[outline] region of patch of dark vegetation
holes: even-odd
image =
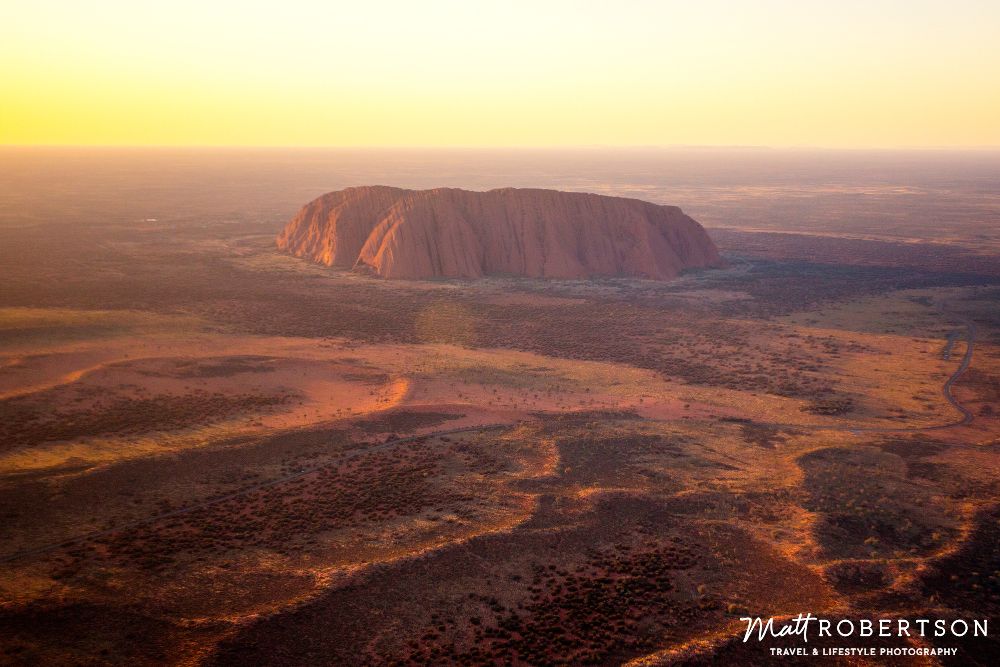
[[[926,555],[942,548],[956,531],[948,517],[950,513],[931,490],[906,478],[905,467],[899,457],[872,447],[842,448],[835,447],[817,450],[801,457],[798,462],[805,474],[804,487],[808,495],[804,508],[822,515],[815,528],[817,541],[829,558],[881,558],[906,555]]]
[[[741,435],[747,442],[765,449],[774,449],[775,445],[783,442],[787,440],[787,436],[782,435],[781,430],[777,428],[768,426],[750,423],[741,425]]]
[[[734,518],[750,520],[756,523],[777,523],[787,516],[786,509],[795,505],[795,499],[789,489],[777,489],[769,492],[751,492],[738,494],[712,491],[686,493],[670,498],[668,504],[672,512],[693,517],[729,520]]]
[[[563,469],[561,481],[572,484],[593,484],[612,481],[617,484],[627,484],[649,478],[642,472],[652,465],[661,466],[671,459],[691,457],[686,446],[691,444],[691,439],[686,437],[648,434],[632,434],[626,433],[616,436],[608,436],[582,429],[568,434],[555,436]]]
[[[811,414],[827,416],[839,416],[848,414],[854,410],[854,402],[853,398],[844,396],[832,396],[813,399],[803,410]]]
[[[671,545],[659,545],[653,540],[635,549],[622,545],[606,550],[588,549],[586,562],[569,568],[538,564],[533,566],[528,599],[511,610],[493,596],[478,596],[478,601],[488,610],[486,614],[442,623],[443,629],[430,628],[420,639],[411,641],[402,662],[412,664],[491,664],[510,662],[537,665],[577,664],[584,665],[615,663],[657,649],[671,633],[721,606],[718,600],[706,593],[694,599],[678,600],[674,573],[692,568],[699,562],[695,552],[676,537]],[[454,634],[457,628],[472,628],[472,648],[457,651],[434,642],[442,635]]]
[[[826,263],[796,259],[761,259],[741,250],[739,258],[732,258],[737,262],[744,262],[748,269],[741,278],[741,289],[755,298],[728,302],[728,309],[732,315],[767,318],[815,310],[831,304],[866,296],[873,296],[899,290],[974,286],[1000,283],[1000,265],[996,265],[997,275],[989,276],[949,271],[938,272],[921,269]]]
[[[331,428],[322,427],[316,428],[298,429],[254,439],[256,443],[256,448],[264,452],[285,455],[295,455],[299,459],[334,452],[347,444],[347,430],[343,428]],[[226,447],[228,443],[222,443],[221,447]]]
[[[5,449],[37,445],[42,443],[100,436],[117,437],[160,431],[180,430],[209,424],[240,414],[260,412],[287,404],[294,397],[290,395],[226,394],[194,390],[183,396],[165,394],[144,398],[129,398],[115,397],[97,400],[96,404],[86,409],[68,409],[64,407],[48,407],[54,402],[41,400],[38,395],[11,398],[0,401],[0,441]]]
[[[908,462],[937,455],[947,450],[949,445],[943,441],[921,436],[896,436],[883,439],[877,446],[884,451],[899,456]]]
[[[170,372],[164,372],[148,370],[140,370],[140,374],[164,377],[189,378],[206,378],[231,377],[238,374],[249,373],[264,373],[274,370],[273,364],[277,358],[252,355],[237,355],[233,356],[205,359],[195,359],[176,362]]]
[[[24,478],[7,476],[0,484],[0,542],[7,545],[4,554],[26,548],[36,547],[52,541],[47,528],[56,523],[66,522],[74,526],[73,535],[103,529],[180,509],[182,504],[192,504],[267,481],[269,475],[281,475],[333,460],[347,450],[368,447],[372,443],[351,441],[348,431],[333,427],[295,430],[268,436],[244,436],[226,439],[186,451],[182,457],[169,455],[145,457],[91,468],[86,475],[62,475],[63,470],[50,470]],[[94,525],[93,507],[102,507],[105,521]],[[186,500],[180,504],[176,498],[176,488],[186,488]]]
[[[440,425],[452,420],[460,419],[465,415],[452,413],[408,411],[397,410],[382,413],[375,417],[360,420],[353,423],[355,427],[369,434],[374,433],[399,432],[404,433],[427,427]]]
[[[825,572],[825,577],[839,593],[852,594],[875,592],[892,583],[892,576],[882,564],[874,562],[858,561],[842,561],[828,567]]]
[[[948,444],[941,441],[918,436],[906,437],[905,436],[888,438],[877,444],[882,450],[899,456],[905,461],[908,477],[925,479],[944,483],[950,477],[949,466],[943,463],[924,460],[948,450]]]
[[[996,617],[1000,612],[1000,507],[994,506],[979,510],[974,520],[974,526],[967,538],[952,554],[933,562],[928,571],[922,578],[923,591],[932,599],[956,609],[970,611],[974,617]]]
[[[448,459],[442,449],[417,438],[402,449],[365,452],[349,461],[298,474],[294,467],[285,471],[293,477],[259,487],[252,486],[238,496],[221,498],[210,504],[108,534],[68,547],[54,559],[53,578],[64,580],[87,574],[94,563],[158,574],[172,572],[177,567],[247,549],[267,549],[291,557],[317,547],[323,534],[414,516],[428,508],[447,508],[456,519],[477,521],[480,509],[475,497],[465,489],[438,482]],[[478,473],[493,474],[507,469],[507,463],[491,457],[475,458],[456,444],[455,452],[469,464],[475,464]]]
[[[828,354],[839,354],[847,347],[835,339],[812,337],[801,341],[797,335],[775,325],[769,343],[754,346],[752,354],[747,355],[747,340],[762,332],[760,325],[722,317],[717,313],[692,311],[675,303],[635,303],[630,296],[617,298],[599,297],[571,307],[513,305],[502,308],[488,304],[470,302],[468,306],[481,322],[477,342],[485,346],[519,349],[546,355],[575,359],[616,362],[650,370],[700,386],[716,386],[799,398],[820,397],[833,390],[816,361],[816,354],[803,347],[803,342]]]
[[[373,385],[379,385],[387,383],[391,380],[391,376],[387,373],[383,373],[375,371],[362,372],[344,373],[343,379],[354,382],[361,382]]]
[[[754,258],[832,267],[845,272],[862,272],[872,277],[911,273],[910,280],[918,280],[925,276],[937,278],[937,286],[946,277],[956,280],[989,282],[1000,277],[1000,261],[993,255],[971,251],[965,247],[936,243],[915,243],[789,233],[749,231],[730,229],[713,229],[710,234],[724,253],[732,253]],[[956,272],[955,267],[962,267],[962,272]]]
[[[900,457],[905,461],[907,478],[932,482],[938,490],[954,499],[974,498],[979,499],[994,499],[1000,492],[1000,480],[990,479],[977,479],[961,472],[960,467],[934,458],[952,450],[952,444],[925,436],[913,436],[886,437],[878,445],[882,450]]]
[[[965,371],[956,383],[958,386],[970,388],[975,392],[976,400],[984,403],[993,404],[1000,406],[1000,375],[995,375],[974,367]]]
[[[70,603],[57,606],[35,604],[19,607],[13,606],[0,609],[0,663],[12,665],[78,665],[163,664],[174,661],[179,657],[173,653],[177,637],[182,631],[169,622],[152,616],[138,609],[85,603]]]
[[[69,324],[55,324],[47,326],[37,326],[0,328],[0,345],[39,344],[48,344],[107,337],[124,334],[130,330],[127,326],[114,324],[89,324],[85,325]]]
[[[641,421],[645,419],[633,411],[623,410],[580,410],[555,413],[540,412],[530,413],[533,417],[555,425],[560,428],[570,425],[578,425],[590,422],[613,421]]]

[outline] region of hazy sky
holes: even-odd
[[[760,0],[749,2],[612,0],[607,2],[382,0],[327,1],[109,0],[0,0],[0,144],[499,145],[662,145],[685,144],[860,147],[1000,145],[1000,2],[996,1]]]

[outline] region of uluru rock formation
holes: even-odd
[[[507,188],[478,192],[447,188],[420,191],[383,186],[364,186],[325,194],[304,206],[277,237],[277,246],[291,254],[330,266],[366,271],[385,278],[420,279],[437,277],[476,278],[491,274],[566,279],[608,276],[671,279],[685,269],[722,265],[717,249],[702,227],[678,208],[632,199],[552,190]]]

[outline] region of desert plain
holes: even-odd
[[[274,157],[256,157],[257,178],[274,189],[246,193],[221,176],[243,168],[215,156],[116,156],[111,171],[88,174],[84,157],[64,160],[56,197],[40,185],[4,202],[0,249],[0,664],[351,665],[401,664],[636,665],[769,664],[768,645],[742,642],[743,616],[789,617],[806,611],[831,617],[992,618],[1000,611],[1000,276],[995,194],[928,186],[924,171],[872,193],[843,182],[841,156],[814,159],[813,183],[775,184],[783,159],[657,190],[679,166],[646,156],[620,181],[595,178],[600,161],[526,162],[532,184],[663,199],[705,223],[726,264],[664,281],[617,278],[546,280],[493,275],[477,280],[387,280],[310,263],[278,251],[274,237],[296,208],[349,172],[365,177],[381,168],[408,185],[423,186],[408,157],[357,158],[330,182],[309,155],[263,169]],[[986,638],[896,638],[877,641],[892,646],[958,646],[957,658],[902,657],[889,664],[997,664],[996,634]],[[46,163],[30,156],[6,155],[9,184]],[[960,199],[944,223],[920,225],[919,207],[938,213]],[[444,156],[435,176],[459,178],[459,157]],[[503,155],[489,178],[509,181]],[[188,184],[189,161],[208,176]],[[831,664],[869,664],[865,658],[831,658]],[[292,178],[286,164],[310,165]],[[575,177],[552,180],[560,165]],[[878,217],[891,208],[898,225]]]

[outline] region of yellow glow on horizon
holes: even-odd
[[[836,3],[775,0],[756,2],[551,1],[465,2],[453,1],[285,2],[156,2],[35,0],[0,7],[0,144],[397,146],[516,145],[663,145],[678,144],[860,147],[875,146],[1000,146],[1000,2],[966,0],[949,3],[882,1]]]

